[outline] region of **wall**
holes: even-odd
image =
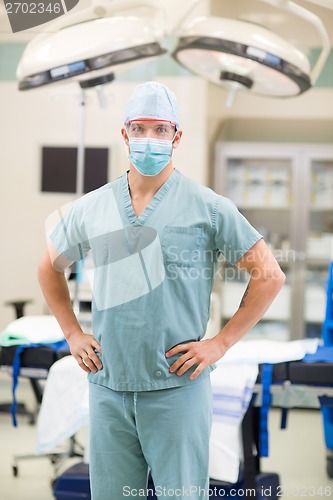
[[[210,83],[208,87],[208,133],[209,151],[211,152],[214,141],[218,140],[225,136],[224,132],[230,122],[234,123],[233,130],[233,139],[238,140],[262,140],[275,141],[278,134],[282,140],[302,142],[300,129],[304,131],[304,140],[324,142],[332,140],[332,134],[324,130],[330,128],[333,117],[333,55],[332,51],[320,76],[314,87],[309,91],[299,96],[284,99],[261,97],[243,92],[239,92],[232,107],[226,108],[227,91],[222,88]],[[312,68],[321,47],[318,33],[311,24],[299,18],[258,0],[235,0],[231,2],[221,2],[217,0],[212,0],[211,7],[212,14],[216,16],[231,17],[262,24],[286,39],[295,46],[303,51],[306,46]],[[333,46],[333,11],[313,4],[308,1],[299,0],[297,3],[316,14],[323,22]],[[248,127],[248,137],[246,137],[246,127]],[[237,125],[239,129],[239,135],[237,138]],[[212,155],[209,161],[211,167]],[[312,134],[312,139],[307,137]]]
[[[0,330],[15,318],[13,309],[5,305],[6,300],[32,299],[33,303],[26,307],[26,314],[44,314],[47,310],[36,277],[38,262],[45,247],[44,224],[46,217],[56,208],[73,199],[73,194],[40,193],[41,173],[41,146],[52,146],[77,145],[79,141],[80,113],[80,102],[81,92],[77,83],[50,86],[28,92],[18,92],[15,77],[15,68],[23,48],[21,34],[17,36],[9,34],[5,37],[2,32],[0,43],[0,108],[1,112],[0,163],[1,178],[0,189],[0,218],[1,241],[0,252],[1,274],[0,299]],[[87,96],[85,145],[110,147],[109,180],[113,179],[127,170],[128,162],[120,132],[123,122],[123,113],[125,105],[136,84],[153,79],[161,81],[170,87],[177,95],[180,105],[181,123],[184,133],[181,146],[175,153],[175,165],[184,173],[201,182],[206,182],[207,134],[206,118],[207,110],[207,83],[183,70],[167,56],[160,60],[151,62],[121,74],[116,81],[104,88],[108,104],[107,108],[101,109],[95,90],[88,90]],[[173,0],[168,5],[168,21],[171,27],[189,7],[183,4],[181,10],[175,8],[177,3]],[[201,12],[205,11],[206,6],[202,6]]]
[[[0,224],[1,236],[0,257],[1,268],[0,305],[0,329],[14,319],[14,312],[10,307],[3,305],[5,301],[23,298],[33,299],[33,304],[28,306],[26,312],[30,314],[42,314],[46,309],[36,278],[36,270],[40,256],[44,249],[44,220],[54,209],[72,199],[72,195],[49,194],[40,192],[41,146],[46,145],[77,145],[79,140],[80,92],[77,84],[56,85],[36,91],[18,92],[15,77],[15,69],[23,47],[19,45],[31,37],[31,33],[12,34],[2,27],[6,25],[0,14],[0,110],[1,116],[0,153],[0,207],[1,213]],[[330,86],[317,87],[300,97],[285,100],[267,99],[240,93],[231,109],[225,107],[226,92],[221,88],[208,83],[182,69],[169,58],[169,56],[119,75],[115,82],[104,88],[109,102],[107,109],[100,109],[94,90],[88,92],[86,139],[87,146],[108,146],[111,151],[109,174],[111,180],[126,170],[127,160],[120,134],[125,103],[136,84],[149,79],[157,79],[167,84],[178,96],[180,102],[182,126],[184,133],[181,146],[175,153],[175,164],[186,174],[203,183],[209,182],[213,143],[219,136],[226,122],[236,124],[234,137],[249,124],[252,129],[252,140],[261,140],[264,122],[279,123],[285,131],[289,125],[289,138],[299,137],[297,123],[310,123],[320,140],[319,123],[330,128],[333,118],[333,77]],[[256,16],[259,21],[268,21],[282,33],[301,44],[310,39],[314,47],[318,47],[318,36],[304,23],[296,30],[293,22],[289,21],[278,12],[258,0],[211,0],[211,12],[216,15],[228,15],[237,17]],[[190,5],[190,0],[163,2],[167,10],[169,28],[174,27]],[[333,40],[333,12],[316,7],[314,11],[323,14]],[[192,15],[199,15],[209,11],[210,7],[208,0],[196,8]],[[302,2],[310,9],[310,2]]]
[[[293,142],[316,142],[333,143],[332,121],[333,117],[333,89],[324,89],[316,88],[298,97],[281,100],[239,93],[232,108],[226,108],[225,103],[227,96],[226,91],[209,83],[208,92],[208,134],[209,152],[211,153],[215,141],[224,139],[244,141]],[[211,168],[212,162],[212,156],[210,156],[209,163]],[[226,131],[231,129],[232,131],[229,135]]]

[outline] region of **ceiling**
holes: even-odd
[[[292,44],[300,47],[305,46],[319,46],[320,42],[317,30],[309,23],[302,19],[282,10],[272,6],[260,0],[211,0],[211,14],[216,16],[236,18],[249,21],[263,25],[267,27],[276,33],[288,39]],[[317,15],[322,21],[327,31],[332,45],[333,45],[333,1],[332,4],[332,9],[325,8],[305,0],[294,0],[296,3]]]
[[[313,26],[301,19],[274,7],[261,0],[202,0],[202,4],[194,8],[189,20],[205,12],[213,15],[246,20],[263,25],[280,35],[287,38],[292,43],[299,46],[316,46],[320,45],[317,33]],[[9,41],[29,40],[41,31],[47,30],[53,21],[40,27],[13,34],[4,8],[4,3],[0,1],[0,41]],[[161,0],[155,0],[160,2],[166,12],[169,27],[174,26],[191,5],[192,0],[172,0],[165,1]],[[297,3],[319,16],[325,25],[333,46],[333,10],[318,5],[305,0],[297,0]],[[92,4],[91,0],[80,0],[72,12],[81,10]],[[319,3],[326,2],[330,0],[312,0]]]

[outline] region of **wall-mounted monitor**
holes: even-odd
[[[41,192],[76,193],[77,157],[78,151],[77,147],[66,147],[44,146],[42,150]],[[109,149],[98,147],[85,147],[84,164],[84,193],[94,190],[108,182],[108,169]]]

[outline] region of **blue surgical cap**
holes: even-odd
[[[171,123],[175,124],[177,129],[180,129],[179,116],[177,100],[175,94],[171,91],[163,84],[152,81],[137,86],[128,102],[126,110],[124,123],[142,119],[170,121]]]

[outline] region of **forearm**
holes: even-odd
[[[274,276],[267,278],[262,278],[251,277],[238,310],[236,312],[228,322],[216,336],[216,340],[228,349],[243,337],[263,316],[279,292],[285,281],[285,276],[282,271],[277,270]]]
[[[38,279],[46,301],[50,309],[56,318],[67,340],[76,332],[83,333],[74,313],[68,288],[66,279],[64,273],[56,271],[52,266],[48,254],[46,253],[41,260],[38,271]]]

